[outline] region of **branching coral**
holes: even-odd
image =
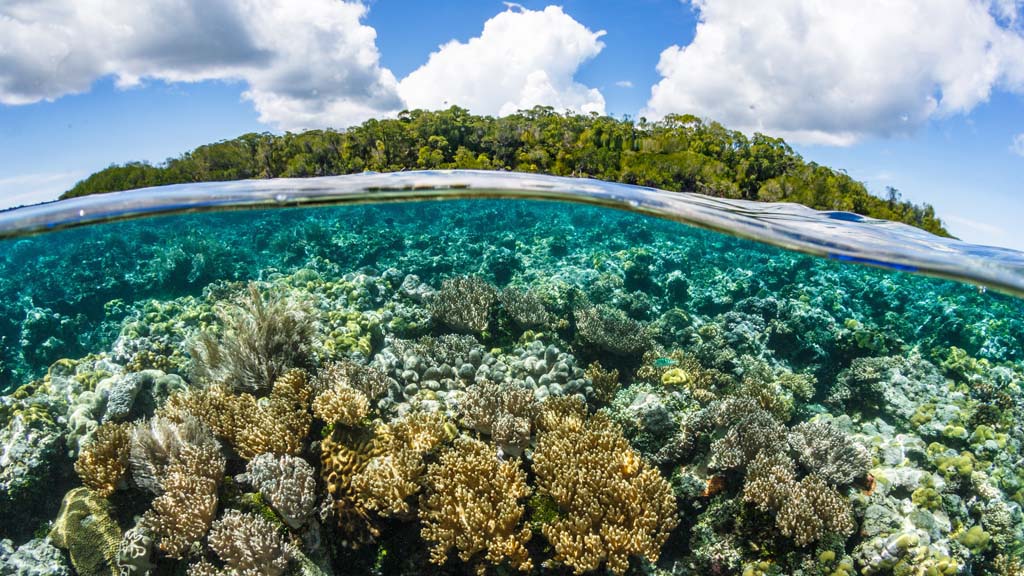
[[[255,457],[247,465],[247,479],[263,496],[268,503],[281,517],[290,528],[297,529],[305,523],[312,513],[316,502],[316,482],[313,468],[304,460],[294,456],[264,453]]]
[[[789,434],[789,444],[798,461],[807,471],[816,475],[829,484],[836,486],[843,486],[865,477],[871,465],[871,457],[867,449],[840,430],[826,422],[806,422],[793,427]]]
[[[158,416],[147,422],[136,424],[131,433],[129,458],[133,479],[136,485],[155,494],[162,493],[162,481],[171,462],[179,459],[179,453],[186,446],[199,446],[205,449],[217,450],[219,446],[199,420],[186,415],[179,420],[175,420]]]
[[[584,422],[568,405],[559,417],[551,412],[542,415],[545,431],[539,434],[533,468],[536,475],[539,494],[550,497],[559,508],[560,516],[543,526],[542,532],[555,549],[555,561],[571,567],[576,574],[598,569],[603,562],[611,573],[622,574],[627,570],[630,556],[636,555],[655,562],[662,546],[677,523],[676,503],[669,483],[631,448],[619,429],[600,414]]]
[[[491,310],[497,300],[497,289],[478,276],[464,276],[447,279],[443,282],[441,288],[434,296],[429,305],[431,316],[436,323],[456,331],[466,333],[480,333],[486,330],[490,321]]]
[[[547,311],[542,300],[532,291],[528,291],[512,288],[507,288],[501,292],[499,299],[502,307],[517,328],[521,330],[540,329],[548,325],[551,320],[551,316]]]
[[[620,387],[619,380],[619,369],[605,370],[598,361],[593,361],[586,369],[585,374],[586,378],[590,380],[594,390],[595,396],[601,402],[608,403],[613,400]]]
[[[504,450],[514,455],[519,455],[529,442],[537,405],[533,392],[529,389],[513,384],[495,383],[487,381],[470,386],[466,391],[466,396],[460,407],[460,413],[466,426],[491,437]]]
[[[205,331],[192,352],[194,374],[201,380],[212,383],[222,383],[232,390],[261,391],[267,390],[290,368],[307,366],[315,327],[314,318],[305,305],[282,293],[264,295],[254,283],[249,285],[247,297],[238,304],[217,311],[223,331],[218,339]]]
[[[312,420],[309,410],[312,388],[307,381],[305,372],[301,370],[290,370],[277,379],[268,398],[263,402],[248,393],[232,394],[219,386],[172,396],[159,412],[167,418],[177,421],[193,417],[210,427],[217,436],[227,440],[242,458],[249,459],[261,453],[271,453],[296,455],[300,453]]]
[[[102,497],[107,497],[117,489],[128,467],[130,444],[129,424],[106,423],[97,428],[90,441],[81,451],[74,468],[84,484]]]
[[[360,391],[341,385],[337,385],[322,392],[314,399],[312,407],[314,415],[321,420],[328,423],[339,423],[349,426],[354,426],[361,422],[369,414],[369,402],[366,396]]]
[[[419,493],[425,468],[425,456],[446,441],[455,433],[454,426],[443,415],[436,413],[413,413],[386,425],[378,426],[374,441],[376,455],[371,458],[363,470],[353,475],[351,486],[357,500],[364,507],[385,516],[407,517],[411,512],[410,499]]]
[[[754,402],[748,399],[729,398],[714,405],[714,410],[717,427],[725,430],[724,436],[714,441],[711,446],[711,454],[710,467],[721,470],[742,468],[761,452],[771,453],[785,449],[787,429],[773,415],[762,409]]]
[[[575,315],[578,339],[587,352],[593,355],[600,354],[609,354],[615,356],[639,359],[654,343],[645,326],[630,318],[623,311],[603,305],[578,310]]]
[[[287,570],[291,554],[289,548],[272,523],[256,515],[229,509],[222,517],[212,524],[208,540],[210,547],[226,565],[232,576],[279,576]]]
[[[454,549],[462,561],[475,564],[477,573],[483,575],[488,564],[496,566],[506,562],[513,568],[523,572],[532,570],[532,563],[525,545],[531,537],[531,531],[520,524],[526,508],[522,501],[531,493],[524,473],[516,460],[499,461],[492,447],[480,441],[464,437],[456,440],[453,448],[441,454],[438,462],[429,466],[426,475],[428,493],[420,502],[421,536],[432,544],[430,561],[440,565],[446,562],[450,551]]]
[[[370,401],[376,400],[387,391],[388,379],[386,374],[376,368],[359,364],[348,360],[330,363],[319,370],[314,381],[314,389],[322,391],[342,386],[354,389],[360,392]]]
[[[850,505],[846,499],[815,475],[806,476],[800,481],[796,480],[794,463],[788,456],[778,453],[763,452],[757,456],[748,468],[743,494],[745,500],[754,504],[762,511],[776,514],[776,524],[783,535],[791,537],[798,546],[805,546],[822,538],[825,534],[830,533],[848,536],[854,531],[855,526]]]
[[[215,443],[185,444],[172,457],[166,468],[164,477],[161,483],[162,494],[153,500],[152,508],[143,516],[143,524],[156,536],[159,548],[172,558],[182,558],[193,543],[201,539],[207,532],[216,513],[218,501],[217,490],[224,473],[225,460]]]

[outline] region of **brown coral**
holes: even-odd
[[[505,452],[518,456],[529,442],[537,409],[537,404],[532,390],[512,384],[485,381],[470,386],[460,407],[460,413],[466,426],[491,437]]]
[[[130,445],[129,424],[106,423],[99,426],[94,433],[91,440],[81,451],[75,465],[75,470],[85,485],[102,497],[107,497],[116,490],[128,468]]]
[[[368,535],[376,535],[376,530],[370,522],[366,509],[358,499],[352,485],[352,478],[365,469],[371,458],[375,455],[376,447],[373,434],[363,429],[347,429],[336,427],[330,436],[321,441],[321,475],[332,499],[334,512],[337,516],[338,524],[347,535],[355,537],[359,541],[365,541]]]
[[[597,360],[588,365],[585,371],[585,377],[591,381],[594,391],[596,399],[601,402],[610,403],[614,398],[620,387],[619,380],[619,369],[605,370]]]
[[[220,386],[212,386],[206,389],[172,396],[159,413],[176,422],[191,415],[211,428],[217,436],[226,440],[242,458],[248,460],[261,453],[271,453],[297,455],[302,451],[303,441],[308,434],[312,419],[309,408],[312,391],[304,371],[296,369],[286,372],[275,383],[268,398],[263,403],[250,394],[233,394]]]
[[[279,576],[287,570],[290,557],[290,550],[272,523],[258,516],[229,509],[211,528],[208,539],[210,547],[226,565],[231,575],[238,576]]]
[[[360,392],[370,401],[376,400],[387,391],[388,383],[388,376],[383,372],[373,367],[363,365],[347,360],[327,364],[318,372],[314,383],[317,390],[326,390],[340,386],[351,388]]]
[[[619,429],[600,413],[582,423],[571,409],[566,415],[554,421],[562,423],[539,434],[533,465],[539,493],[553,500],[562,514],[542,527],[542,532],[555,549],[555,560],[572,568],[576,574],[597,570],[603,562],[609,571],[616,574],[625,573],[630,556],[639,555],[653,562],[657,560],[662,546],[677,523],[676,504],[669,483],[631,448]]]
[[[361,422],[369,414],[369,402],[366,396],[360,391],[341,385],[337,385],[320,393],[313,401],[313,413],[319,419],[329,423],[339,423],[349,426],[354,426]]]
[[[422,524],[421,536],[432,544],[431,561],[440,565],[446,563],[450,549],[454,549],[461,560],[475,564],[478,574],[484,574],[488,564],[497,566],[507,561],[513,568],[523,572],[531,570],[533,565],[525,546],[531,536],[530,530],[520,524],[525,508],[522,502],[531,492],[517,460],[498,461],[494,448],[478,440],[463,437],[456,440],[453,447],[441,455],[438,462],[429,466],[426,476],[428,495],[422,499],[420,515]]]

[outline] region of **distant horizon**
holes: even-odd
[[[299,11],[282,2],[277,9],[260,12],[186,4],[190,19],[157,9],[112,11],[107,22],[81,19],[73,10],[37,10],[27,5],[0,10],[0,100],[0,207],[52,199],[89,174],[113,164],[141,161],[157,164],[202,145],[255,132],[350,126],[367,119],[389,117],[402,108],[436,109],[458,104],[476,114],[500,115],[537,104],[578,111],[656,119],[668,113],[690,113],[750,134],[755,131],[785,138],[804,159],[845,171],[880,197],[890,185],[912,202],[931,204],[952,234],[969,242],[1024,250],[1024,235],[1017,222],[1024,205],[1024,14],[1019,2],[943,0],[927,4],[842,1],[820,11],[811,0],[785,0],[785,6],[751,8],[738,0],[700,1],[644,0],[624,6],[611,0],[512,3],[458,1],[435,6],[416,3],[315,0]],[[933,33],[925,38],[910,33],[925,21]],[[146,35],[121,35],[124,30],[146,31]],[[109,37],[101,46],[88,38]]]

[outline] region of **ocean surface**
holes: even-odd
[[[0,574],[432,574],[883,575],[1024,574],[1024,253],[936,237],[902,224],[794,206],[732,201],[586,180],[458,170],[186,185],[86,197],[0,213]]]

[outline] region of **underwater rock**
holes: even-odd
[[[51,544],[49,540],[36,538],[16,548],[10,540],[0,540],[0,575],[5,576],[70,576],[71,572],[59,550]]]
[[[107,399],[102,422],[120,422],[129,421],[142,416],[152,416],[157,406],[161,405],[172,394],[186,389],[187,383],[177,374],[167,374],[159,370],[152,369],[115,376],[112,382],[104,381],[97,385],[98,389],[107,388]]]
[[[30,509],[52,488],[51,481],[61,459],[64,445],[60,428],[47,417],[38,416],[36,410],[15,411],[0,430],[0,514],[6,522],[14,522]]]

